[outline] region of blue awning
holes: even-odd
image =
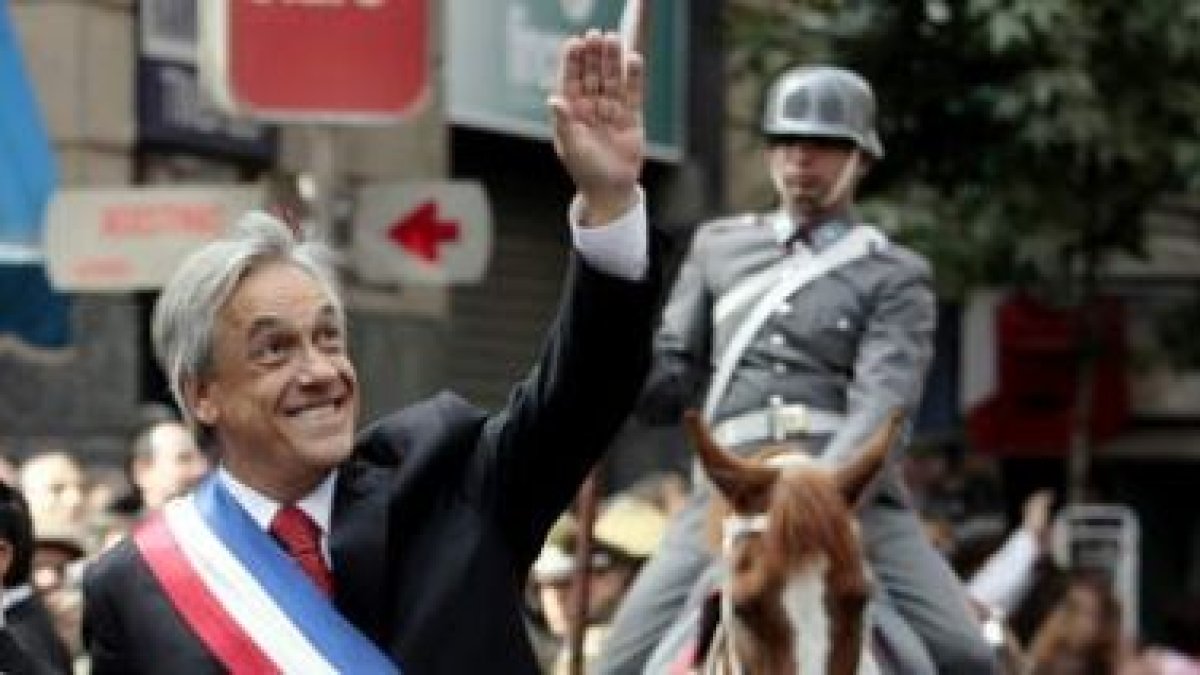
[[[10,337],[33,349],[59,349],[69,344],[69,306],[67,297],[54,291],[49,285],[43,266],[41,231],[45,209],[59,179],[52,145],[44,125],[36,97],[26,72],[19,41],[12,24],[8,0],[0,0],[0,112],[0,201],[0,300],[0,348]]]

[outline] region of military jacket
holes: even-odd
[[[717,421],[777,403],[799,403],[848,416],[845,425],[830,438],[822,439],[823,454],[832,457],[853,450],[897,405],[911,412],[917,407],[932,351],[936,307],[929,265],[920,255],[890,241],[808,283],[776,306],[743,352],[712,418]],[[655,338],[656,370],[647,389],[647,399],[660,406],[668,399],[693,406],[717,366],[737,326],[759,299],[738,303],[717,322],[715,309],[739,284],[776,266],[787,256],[818,256],[852,229],[843,222],[827,222],[814,229],[806,243],[786,244],[790,229],[783,213],[742,215],[705,223],[697,229],[663,314],[661,327]]]

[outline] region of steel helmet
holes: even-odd
[[[870,85],[861,77],[852,71],[830,66],[803,66],[788,70],[776,78],[769,90],[765,102],[762,121],[762,132],[769,137],[805,136],[843,139],[851,141],[877,161],[885,155],[875,127],[876,104]]]

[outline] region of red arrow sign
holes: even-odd
[[[437,263],[440,258],[440,244],[447,241],[458,242],[460,229],[457,221],[439,220],[437,216],[437,204],[432,201],[426,201],[391,225],[388,230],[388,238],[405,250],[430,263]]]

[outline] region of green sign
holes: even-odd
[[[540,138],[551,136],[545,101],[555,76],[559,46],[563,39],[593,27],[617,31],[625,0],[451,0],[447,1],[446,82],[448,116],[453,123]],[[677,161],[682,155],[683,112],[684,108],[685,0],[643,0],[650,11],[650,31],[646,51],[648,88],[645,119],[651,157]]]

